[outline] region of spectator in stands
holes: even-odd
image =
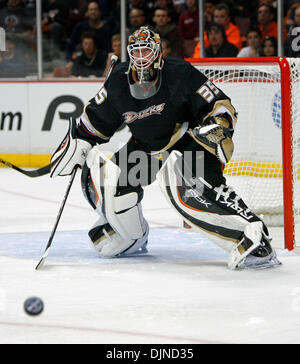
[[[214,23],[220,24],[225,29],[226,37],[228,42],[234,45],[240,50],[242,46],[241,34],[238,27],[231,22],[230,10],[226,4],[221,3],[216,6],[214,13]],[[193,58],[200,58],[200,42],[198,42],[194,50]],[[206,49],[210,44],[208,35],[206,31],[205,33],[204,41]]]
[[[169,6],[170,2],[169,0],[156,0],[155,3],[155,8],[163,8],[169,10]]]
[[[130,13],[131,10],[136,9],[142,10],[144,13],[145,18],[147,23],[149,21],[147,11],[148,9],[146,5],[144,0],[129,0],[129,2],[127,0],[128,6],[127,14]]]
[[[278,26],[276,22],[274,20],[274,8],[270,5],[266,3],[261,3],[258,7],[257,20],[259,29],[261,30],[263,39],[267,37],[275,37],[277,40],[278,34]]]
[[[239,28],[231,22],[230,10],[228,6],[226,4],[222,3],[216,6],[214,13],[214,22],[219,24],[223,26],[225,30],[227,39],[230,43],[234,44],[238,49],[241,49],[242,45],[241,36]]]
[[[300,6],[300,1],[295,1],[295,3],[290,5],[290,6],[288,10],[285,18],[284,19],[284,23],[286,27],[287,30],[291,29],[289,28],[294,24],[295,18],[294,20],[295,14],[296,9]]]
[[[106,16],[109,14],[109,0],[98,0],[98,2],[102,11],[103,15]]]
[[[79,13],[81,14],[85,14],[87,10],[89,2],[91,1],[89,0],[77,0],[77,8]],[[101,6],[100,7],[101,9]]]
[[[214,13],[216,6],[216,1],[214,0],[206,0],[204,4],[204,8],[205,26],[205,30],[209,29],[210,25],[214,20]]]
[[[103,50],[97,49],[96,44],[96,39],[94,34],[90,32],[85,32],[81,38],[81,42],[82,54],[76,58],[72,67],[71,76],[76,77],[101,77],[104,71],[106,63],[107,58],[107,54]]]
[[[236,57],[238,53],[238,48],[234,45],[228,42],[226,36],[225,30],[223,26],[217,23],[212,23],[210,28],[207,33],[208,33],[208,38],[210,46],[206,48],[205,53],[206,51],[206,57]]]
[[[187,9],[185,2],[185,0],[172,0],[172,7],[173,7],[176,14],[177,14],[179,20],[179,16],[184,13]]]
[[[23,0],[23,3],[26,9],[26,11],[30,16],[35,17],[36,15],[36,0]]]
[[[34,23],[34,19],[27,10],[22,3],[21,0],[8,0],[6,7],[0,10],[0,27],[4,28],[7,35],[10,35],[10,39],[15,43],[15,47],[28,58],[30,57],[34,58],[34,54],[36,47],[36,43],[34,37],[33,31]]]
[[[35,66],[30,61],[24,53],[17,47],[13,35],[6,35],[6,51],[0,55],[0,78],[21,78],[25,77],[29,74],[32,74],[36,72]]]
[[[278,45],[277,40],[275,37],[267,37],[263,40],[262,47],[262,51],[261,56],[269,57],[276,56],[277,56],[277,49]]]
[[[175,10],[173,6],[173,3],[168,0],[156,0],[154,4],[154,6],[151,13],[152,14],[151,19],[151,21],[153,21],[153,17],[156,9],[163,9],[167,10],[172,23],[177,24],[180,14],[178,14]]]
[[[292,26],[298,26],[299,28],[300,24],[300,5],[295,9],[294,14],[294,19],[293,17],[294,22],[293,22]]]
[[[247,46],[241,49],[237,56],[238,57],[259,57],[260,55],[262,43],[262,34],[259,28],[255,27],[248,29],[247,38]]]
[[[111,62],[111,58],[114,54],[115,55],[119,58],[118,59],[117,63],[120,63],[121,59],[121,36],[120,34],[116,34],[112,36],[112,49],[113,51],[109,53],[107,59],[107,63],[104,71],[102,77],[106,77],[110,67]]]
[[[154,10],[159,9],[157,8],[161,9],[164,9],[169,10],[169,1],[167,0],[156,0],[154,6]]]
[[[111,50],[111,41],[112,33],[110,24],[104,21],[101,16],[101,10],[98,1],[93,1],[88,4],[87,14],[88,20],[83,22],[78,23],[75,27],[71,35],[68,44],[67,42],[66,55],[67,61],[72,61],[73,54],[75,51],[77,46],[80,45],[80,40],[83,33],[93,31],[95,35],[96,45],[97,49],[102,50],[107,52]]]
[[[129,22],[130,26],[127,31],[127,38],[128,38],[130,34],[131,34],[142,26],[145,25],[146,25],[146,20],[145,15],[143,10],[139,9],[132,9],[129,14]]]
[[[262,3],[267,4],[275,8],[277,1],[278,0],[259,0],[259,3]]]
[[[161,39],[162,53],[162,57],[165,59],[169,57],[171,57],[171,51],[172,53],[171,46],[169,40],[162,38]]]
[[[156,0],[146,0],[145,3],[147,17],[148,17],[152,18],[151,17],[153,14],[153,12],[156,6]]]
[[[70,1],[72,5],[68,5],[69,9],[68,22],[67,21],[66,35],[68,39],[77,23],[85,21],[86,19],[87,10],[90,0],[68,0],[66,1]],[[60,0],[63,1],[65,4],[65,0]]]
[[[144,11],[145,7],[145,1],[143,0],[129,0],[129,8],[132,9],[143,9]]]
[[[32,32],[34,23],[34,21],[28,13],[26,9],[23,5],[21,0],[8,0],[6,7],[0,10],[0,26],[4,28],[7,33],[16,34],[20,35],[25,33]]]
[[[288,57],[300,57],[300,44],[299,40],[300,30],[300,6],[299,6],[295,9],[294,16],[294,21],[292,25],[289,30],[288,36],[286,41],[285,48],[286,49],[285,54]]]
[[[42,21],[42,25],[44,30],[48,30],[51,41],[51,48],[50,52],[51,54],[51,58],[57,58],[60,52],[61,52],[65,49],[66,33],[68,25],[69,17],[69,9],[71,5],[71,1],[55,0],[48,0],[43,9],[44,13],[44,17]]]
[[[180,40],[176,24],[170,22],[171,20],[167,9],[156,9],[153,17],[154,27],[151,28],[160,35],[160,37],[168,40],[171,50],[171,57],[183,57],[183,51]]]
[[[180,15],[178,24],[178,28],[179,34],[183,42],[184,54],[185,57],[192,57],[194,49],[198,39],[199,39],[199,23],[198,0],[186,0],[187,9],[184,13]]]

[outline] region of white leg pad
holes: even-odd
[[[165,163],[157,174],[157,178],[160,188],[170,205],[184,220],[188,225],[192,226],[193,230],[200,232],[226,251],[230,253],[240,240],[236,238],[225,238],[223,234],[223,228],[227,228],[233,231],[237,231],[241,235],[248,224],[247,220],[236,214],[220,214],[212,210],[211,213],[207,207],[212,207],[212,201],[209,201],[202,192],[196,193],[198,192],[187,187],[187,192],[197,201],[197,205],[193,206],[189,206],[180,195],[178,185],[178,174],[176,171],[176,162],[182,158],[182,154],[177,151],[173,151],[170,155]],[[214,232],[205,227],[215,228]]]
[[[157,175],[160,187],[163,193],[172,207],[176,210],[188,224],[203,233],[225,250],[230,253],[228,264],[229,269],[235,269],[245,264],[251,265],[249,254],[258,254],[256,249],[263,247],[266,241],[269,251],[270,259],[266,256],[254,256],[257,262],[266,262],[265,266],[277,265],[276,256],[268,242],[271,241],[270,237],[265,235],[264,226],[262,222],[247,207],[235,193],[232,188],[223,185],[215,189],[210,185],[201,177],[192,178],[183,174],[179,166],[182,161],[182,154],[177,151],[173,151]],[[257,266],[262,266],[262,264],[257,263]]]
[[[244,262],[247,256],[258,247],[260,246],[262,239],[263,230],[263,226],[262,222],[252,222],[245,227],[244,233],[245,237],[249,239],[253,243],[247,250],[241,249],[241,244],[245,241],[242,239],[240,243],[231,251],[228,262],[228,267],[231,271],[235,269]]]
[[[133,254],[147,243],[149,228],[148,224],[143,216],[141,207],[138,201],[138,194],[134,192],[119,196],[116,196],[117,185],[120,173],[120,168],[111,161],[101,152],[95,147],[88,157],[87,164],[90,169],[91,178],[97,197],[97,201],[96,205],[97,211],[101,217],[101,224],[108,223],[112,229],[107,232],[105,228],[102,235],[101,231],[99,241],[95,247],[101,257],[112,257],[124,254]]]

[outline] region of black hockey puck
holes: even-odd
[[[32,316],[36,316],[42,313],[44,309],[44,304],[42,300],[40,298],[36,297],[29,297],[24,303],[24,309],[27,314]]]

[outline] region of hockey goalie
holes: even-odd
[[[162,59],[160,36],[146,27],[142,27],[129,37],[128,48],[129,62],[123,62],[116,66],[96,96],[88,102],[79,121],[70,120],[70,128],[65,138],[53,156],[56,163],[52,166],[51,177],[70,175],[77,166],[82,167],[82,187],[85,197],[98,214],[98,220],[89,232],[89,236],[100,257],[118,257],[125,254],[132,254],[147,250],[149,227],[142,213],[143,188],[157,179],[163,193],[171,205],[181,216],[185,222],[204,233],[229,253],[228,265],[229,269],[256,268],[265,268],[281,265],[271,245],[271,239],[267,228],[263,221],[251,211],[231,187],[227,185],[223,173],[224,166],[231,158],[234,146],[232,139],[237,118],[237,113],[229,98],[200,72],[189,63],[179,59]],[[107,142],[124,123],[128,124],[132,135],[131,139],[110,159],[96,146]],[[132,177],[138,163],[140,167],[138,183]],[[158,173],[153,173],[151,166],[158,164]],[[136,152],[139,158],[131,158]]]

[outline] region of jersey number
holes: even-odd
[[[197,90],[197,93],[202,97],[209,103],[213,101],[215,98],[220,92],[219,90],[212,82],[208,81],[201,87],[201,88]]]
[[[97,95],[95,97],[95,101],[97,104],[98,105],[102,104],[106,99],[107,97],[107,92],[104,86],[99,90],[99,91]]]

